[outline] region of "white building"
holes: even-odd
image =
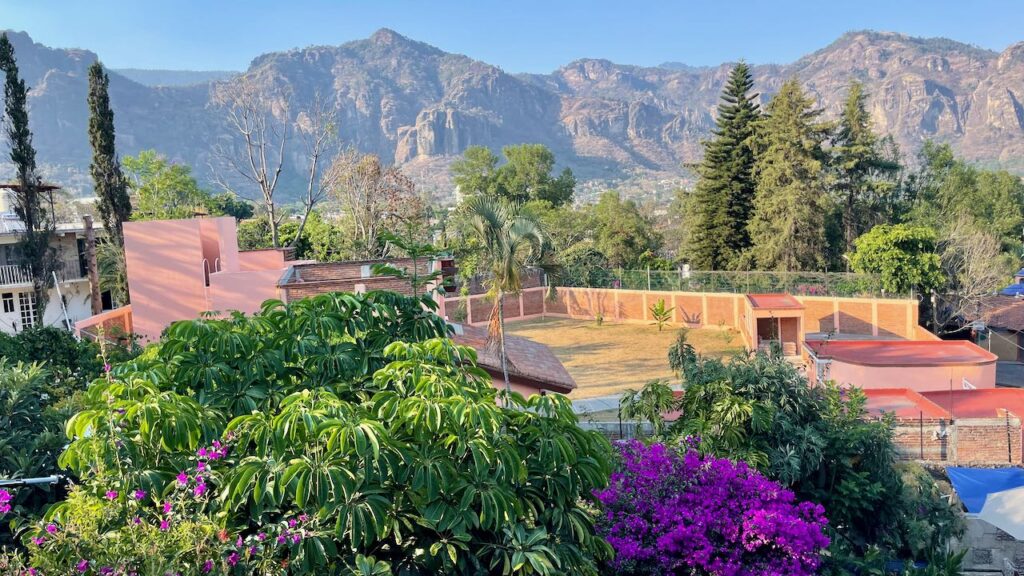
[[[75,321],[91,317],[90,289],[84,255],[85,239],[83,223],[67,223],[57,225],[50,243],[57,251],[59,269],[56,273],[58,281],[50,291],[42,325],[73,328]],[[10,334],[34,326],[36,304],[30,273],[19,264],[18,243],[24,225],[14,212],[11,202],[11,190],[1,190],[0,195],[0,331]]]

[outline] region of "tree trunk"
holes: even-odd
[[[499,290],[498,295],[499,342],[500,354],[506,394],[505,404],[507,408],[510,404],[510,395],[511,391],[510,382],[507,365],[507,359],[505,345],[504,330],[503,307],[503,301],[504,293]]]
[[[92,217],[86,214],[83,218],[86,244],[85,249],[85,256],[90,289],[91,310],[93,315],[101,314],[102,310],[102,300],[100,291],[98,269],[96,257],[96,244]]]

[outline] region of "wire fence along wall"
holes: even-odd
[[[803,296],[894,298],[913,298],[915,294],[886,292],[882,287],[880,277],[871,274],[828,272],[703,271],[666,270],[622,270],[591,268],[576,269],[566,267],[548,280],[559,286],[572,287],[664,291],[727,293],[786,293]]]

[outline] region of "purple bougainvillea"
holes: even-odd
[[[820,564],[820,552],[830,544],[824,532],[827,524],[821,505],[796,501],[794,494],[740,462],[702,456],[691,447],[682,454],[662,444],[647,446],[636,440],[617,444],[622,459],[620,469],[612,475],[607,489],[594,492],[602,513],[598,528],[617,553],[611,565],[616,574],[635,576],[683,574],[707,574],[717,576],[798,576],[815,574]]]

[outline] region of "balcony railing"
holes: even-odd
[[[21,266],[15,265],[4,265],[0,267],[0,286],[7,286],[27,284],[31,284],[32,280],[28,270]]]

